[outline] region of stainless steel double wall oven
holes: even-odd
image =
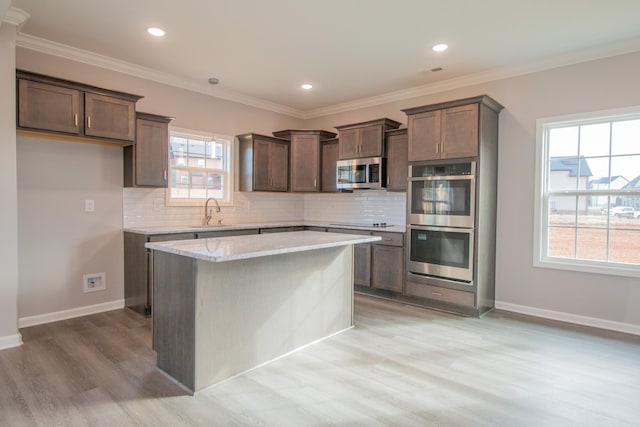
[[[410,248],[407,268],[408,280],[423,277],[428,277],[438,281],[438,284],[448,283],[472,287],[474,274],[474,259],[476,192],[476,161],[470,161],[443,164],[439,162],[412,163],[409,167],[409,181],[407,199],[408,210],[407,219]]]

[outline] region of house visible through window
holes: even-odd
[[[214,197],[222,203],[231,203],[232,186],[230,169],[231,159],[231,138],[206,135],[193,132],[171,130],[170,135],[169,159],[170,171],[168,198],[170,204],[200,204],[207,198]]]
[[[538,199],[536,203],[536,250],[534,261],[535,265],[636,276],[640,276],[640,109],[634,112],[601,113],[588,116],[539,120],[538,125],[538,154],[537,173]]]

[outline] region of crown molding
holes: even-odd
[[[576,64],[640,51],[640,38],[637,38],[595,48],[578,51],[517,65],[497,68],[487,71],[411,88],[326,107],[313,110],[306,111],[304,119],[308,119],[326,116],[379,105],[438,93],[470,86],[562,67]]]
[[[31,17],[26,11],[10,6],[6,13],[6,14],[2,22],[10,24],[17,26],[18,31],[22,25]]]
[[[196,82],[167,73],[162,72],[117,59],[30,35],[21,33],[17,36],[16,45],[19,47],[62,58],[98,67],[167,85],[218,98],[302,119],[304,115],[303,111],[242,94],[220,87],[213,87],[208,84]]]
[[[391,103],[489,82],[586,62],[640,51],[640,38],[633,39],[594,48],[573,52],[523,64],[498,68],[474,74],[370,97],[311,110],[300,110],[246,95],[220,87],[216,87],[180,77],[70,46],[26,34],[19,33],[15,44],[19,47],[130,75],[136,77],[210,96],[305,120]],[[24,22],[29,16],[25,11],[11,7],[5,20],[12,19],[16,22],[22,15]]]

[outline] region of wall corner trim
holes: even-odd
[[[549,310],[509,303],[500,301],[495,301],[495,308],[501,310],[522,314],[579,325],[602,329],[636,335],[640,336],[640,325],[620,322],[568,313]]]
[[[12,335],[1,337],[0,338],[0,350],[21,346],[23,342],[22,343],[22,338],[21,334],[14,334],[16,335]]]
[[[124,299],[98,304],[80,307],[61,311],[26,317],[18,318],[18,327],[21,328],[59,321],[108,311],[124,308]]]

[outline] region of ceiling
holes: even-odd
[[[252,104],[258,104],[307,117],[341,106],[347,108],[393,95],[409,97],[415,90],[463,82],[480,75],[487,79],[509,70],[512,74],[582,60],[640,50],[640,0],[487,0],[479,1],[457,0],[190,0],[175,1],[167,0],[13,0],[12,5],[27,12],[30,16],[21,29],[18,45],[38,44],[41,48],[51,41],[58,51],[65,50],[57,43],[114,59],[124,68],[158,76],[167,82]],[[150,26],[160,26],[167,32],[164,38],[153,38],[144,31]],[[439,53],[433,52],[430,47],[439,42],[448,43],[449,50]],[[304,81],[313,84],[313,90],[305,91],[299,87]],[[206,81],[211,77],[219,78],[219,86],[210,86]]]

